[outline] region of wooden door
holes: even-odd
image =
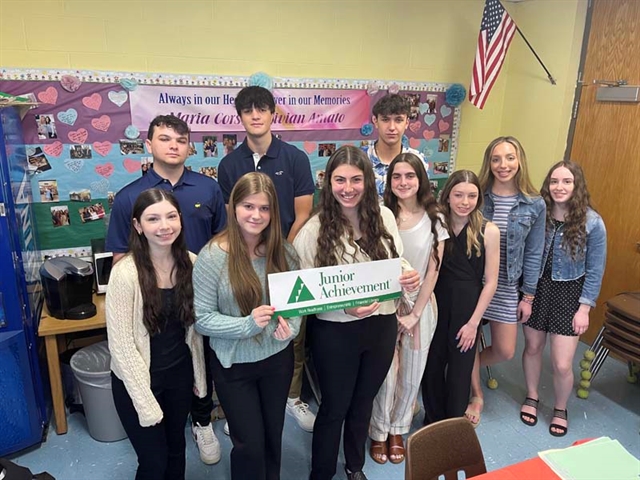
[[[579,105],[574,135],[570,147],[570,158],[580,164],[584,170],[594,205],[605,221],[608,241],[607,264],[597,308],[591,311],[590,328],[582,339],[591,343],[602,326],[606,300],[621,292],[640,291],[640,200],[640,103],[597,102],[595,80],[626,80],[629,85],[640,85],[640,0],[592,0],[591,25],[582,76],[583,84],[579,97]]]

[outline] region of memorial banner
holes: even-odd
[[[399,278],[402,272],[400,258],[369,262],[301,270],[268,275],[270,303],[275,309],[274,318],[280,315],[286,318],[368,305],[375,301],[382,302],[400,297],[401,289]]]

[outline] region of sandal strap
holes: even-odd
[[[539,399],[535,399],[528,397],[526,397],[522,405],[525,406],[527,406],[538,409]]]
[[[554,408],[554,410],[553,417],[565,420],[569,419],[568,418],[566,409],[563,410]]]

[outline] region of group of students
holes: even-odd
[[[342,438],[348,480],[367,480],[363,471],[368,436],[371,456],[377,463],[402,463],[404,456],[403,434],[408,434],[420,386],[425,410],[425,424],[463,415],[476,425],[482,411],[479,368],[514,356],[517,322],[526,322],[523,363],[528,392],[520,417],[528,425],[536,425],[541,351],[550,332],[556,399],[551,435],[563,435],[567,429],[566,405],[572,383],[571,364],[579,336],[588,326],[588,314],[599,292],[606,253],[606,235],[602,220],[591,207],[582,170],[573,161],[555,164],[544,181],[541,198],[529,182],[525,153],[516,139],[502,136],[488,146],[479,178],[467,169],[452,173],[437,200],[431,190],[424,156],[401,145],[411,108],[400,95],[387,95],[375,105],[372,117],[380,138],[366,151],[349,145],[337,149],[328,160],[318,206],[311,212],[313,181],[300,151],[274,137],[269,130],[275,106],[268,90],[247,86],[235,100],[248,139],[220,164],[220,186],[183,168],[189,143],[188,128],[174,117],[158,117],[151,125],[147,145],[158,169],[117,193],[106,245],[118,253],[109,284],[106,307],[115,406],[139,459],[136,479],[179,479],[185,476],[185,423],[191,411],[195,435],[213,435],[205,416],[213,382],[226,415],[232,443],[231,476],[235,479],[280,479],[284,411],[308,408],[289,390],[303,360],[306,329],[322,397],[313,432],[310,480],[334,478]],[[326,312],[305,319],[275,317],[266,280],[268,273],[375,261],[401,257],[403,299]],[[477,355],[476,341],[483,319],[491,321],[492,345]]]

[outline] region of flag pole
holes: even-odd
[[[529,42],[522,32],[516,24],[516,29],[524,41],[536,58],[547,74],[547,76],[549,80],[552,85],[557,85],[556,81],[538,55]]]

